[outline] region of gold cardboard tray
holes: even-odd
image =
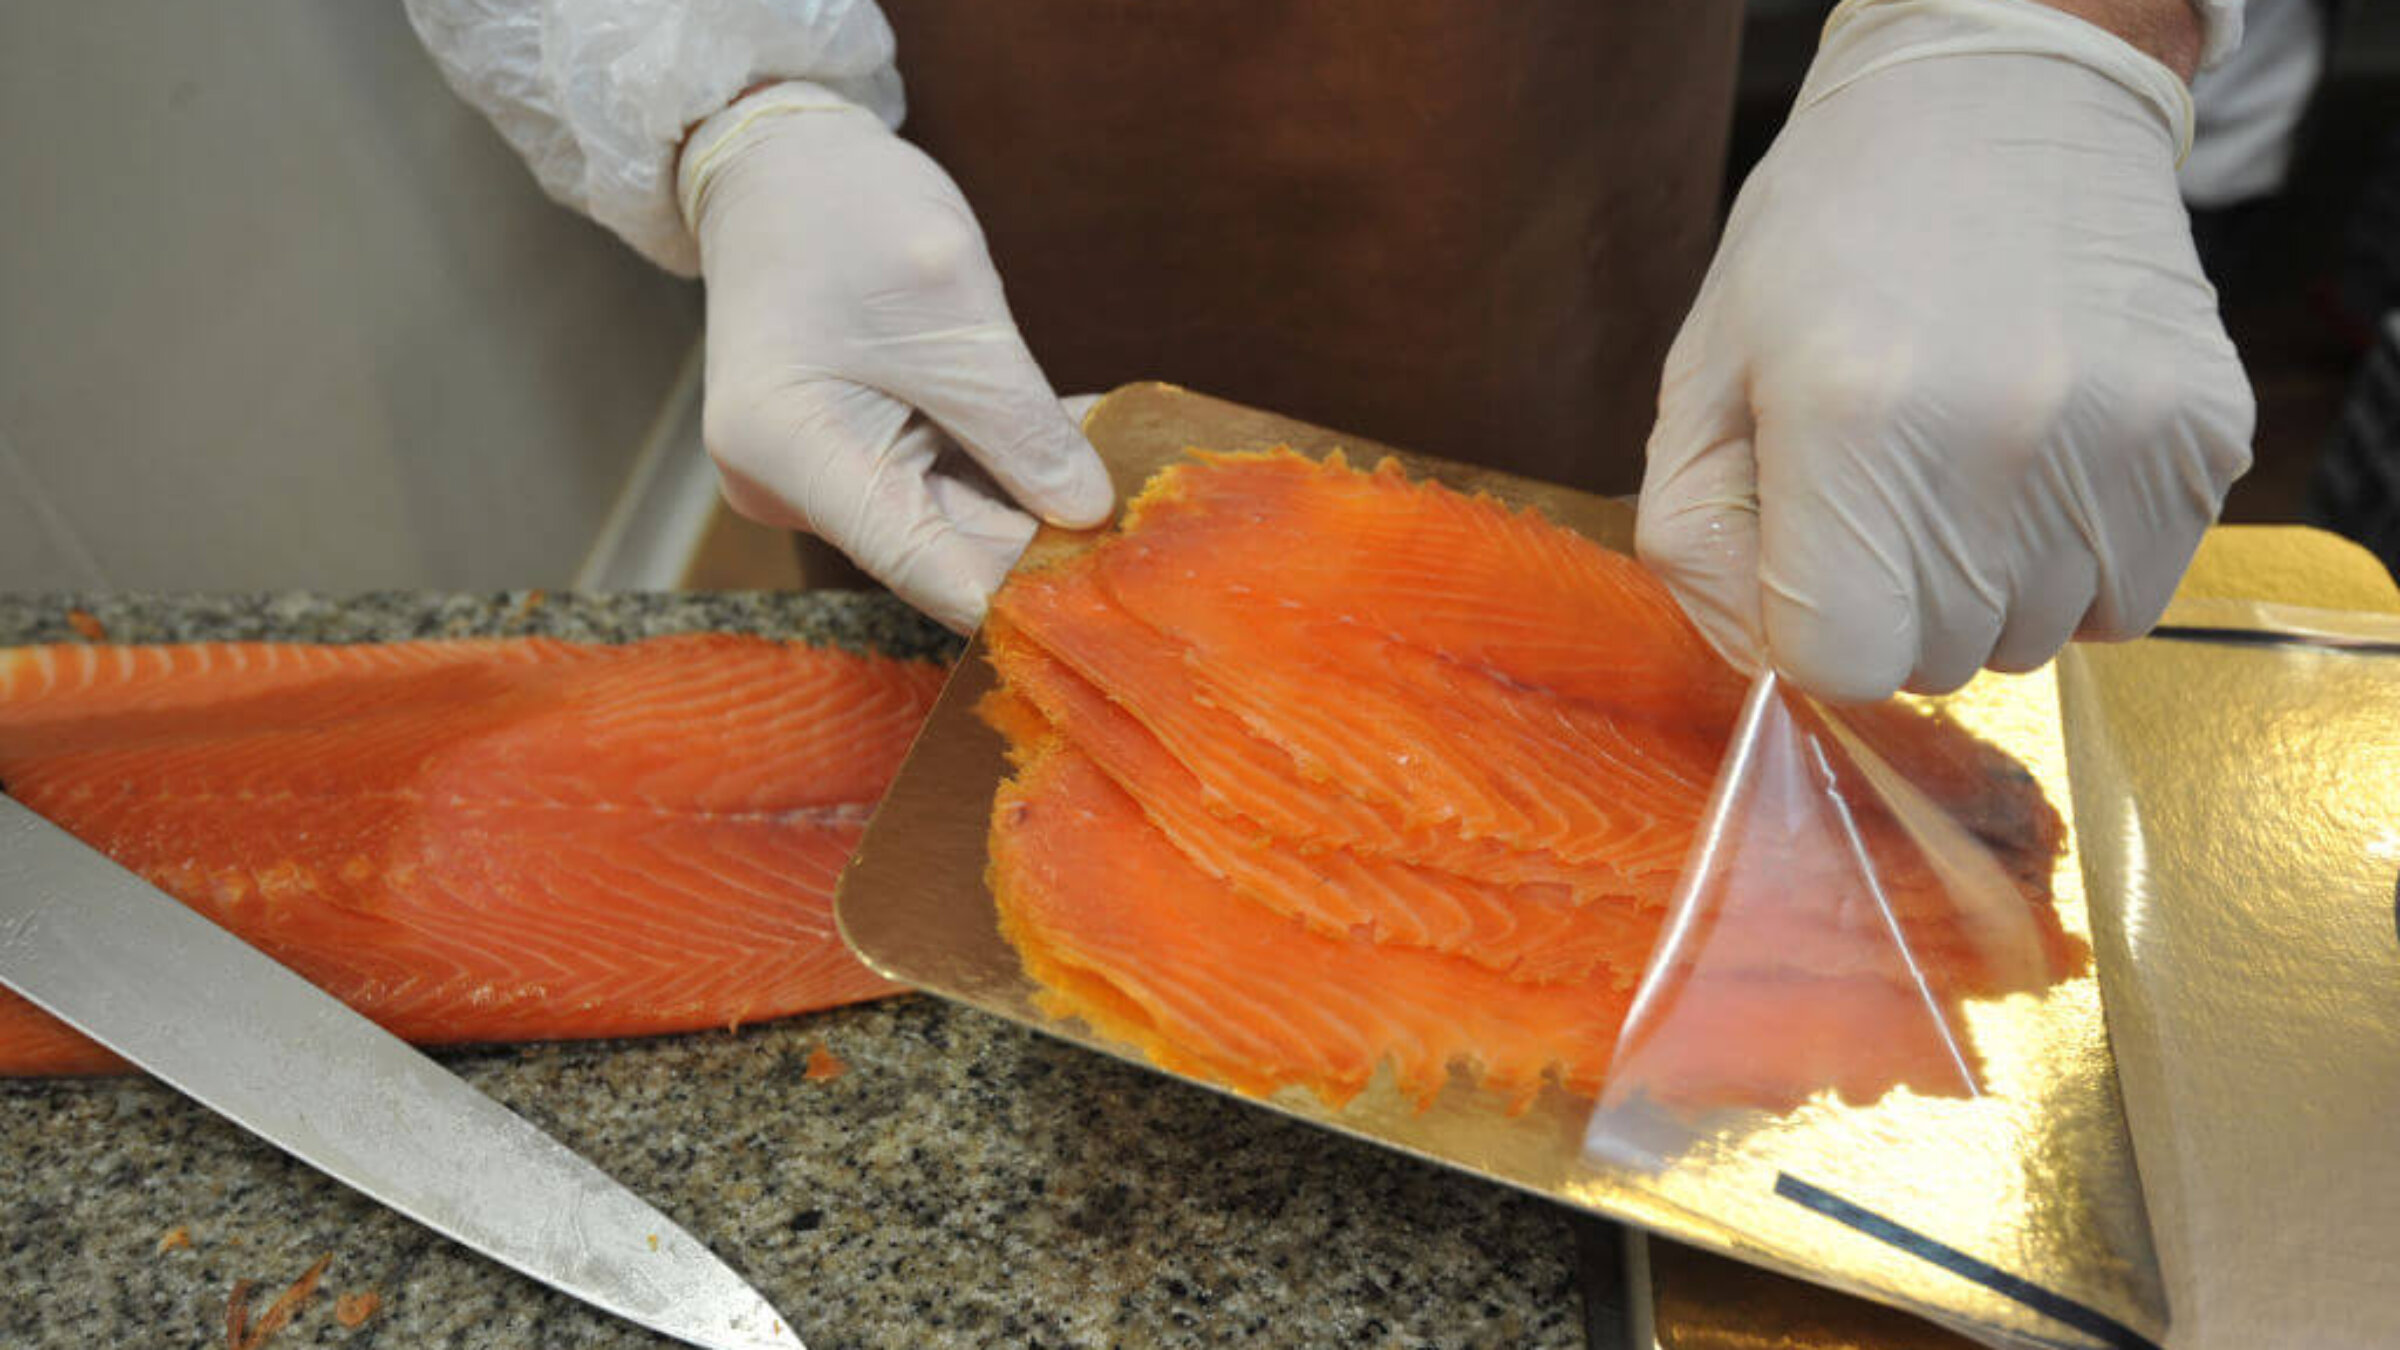
[[[2060,664],[2087,850],[2087,869],[2112,902],[2095,914],[2128,1103],[2177,1320],[2177,1350],[2243,1350],[2260,1345],[2385,1346],[2400,1344],[2400,1287],[2393,1278],[2400,1197],[2400,942],[2395,940],[2394,875],[2400,868],[2400,622],[2380,567],[2382,614],[2190,599],[2168,612],[2181,637],[2078,650]]]
[[[1629,1234],[1627,1273],[1633,1350],[1976,1350],[1975,1343],[1920,1318],[1675,1243]]]
[[[2158,1337],[2166,1316],[2093,978],[2089,974],[2036,997],[2020,995],[1969,1010],[1991,1091],[1974,1102],[1919,1098],[1900,1091],[1865,1109],[1819,1099],[1767,1124],[1726,1129],[1664,1171],[1647,1175],[1587,1158],[1581,1145],[1591,1103],[1551,1089],[1525,1111],[1463,1082],[1420,1111],[1380,1081],[1338,1112],[1297,1091],[1258,1104],[1291,1116],[1755,1264],[2027,1346],[2096,1346]],[[888,977],[1143,1065],[1139,1052],[1036,1010],[1033,987],[1000,935],[984,879],[989,805],[1006,771],[1000,741],[972,712],[993,681],[980,640],[971,644],[872,822],[837,892],[843,934],[868,963]],[[1126,497],[1192,446],[1234,452],[1284,445],[1315,456],[1339,447],[1363,465],[1392,454],[1411,474],[1536,510],[1610,548],[1629,548],[1633,513],[1624,503],[1397,450],[1165,385],[1144,384],[1113,391],[1089,412],[1084,426]],[[2046,673],[1983,679],[1943,706],[2025,763],[2062,814],[2072,817],[2053,678]],[[2080,869],[2071,850],[2053,877],[2062,921],[2088,937]],[[1090,546],[1099,533],[1044,530],[1028,560]]]
[[[2260,646],[2156,641],[2076,651],[2065,703],[2079,814],[2099,843],[2085,850],[2116,1054],[2175,1317],[2170,1347],[2382,1342],[2400,1318],[2400,1293],[2374,1274],[2400,1206],[2399,1148],[2387,1126],[2400,1109],[2400,1008],[2388,883],[2400,856],[2400,729],[2390,657],[2363,659],[2334,650],[2279,656]],[[1639,1350],[1966,1350],[1972,1343],[1911,1317],[1675,1244],[1631,1237],[1628,1283]],[[2350,637],[2392,640],[2400,590],[2375,556],[2347,540],[2304,526],[2222,526],[2208,534],[2164,622],[2255,630],[2285,618],[2258,605],[2317,606]],[[2229,1236],[2268,1225],[2276,1240],[2265,1245]],[[2260,792],[2262,775],[2296,780]],[[2307,1213],[2304,1228],[2269,1218]]]

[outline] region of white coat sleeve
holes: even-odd
[[[897,128],[904,110],[891,30],[872,0],[405,0],[410,21],[456,91],[487,117],[526,161],[551,197],[597,220],[653,261],[681,276],[698,274],[699,249],[679,210],[675,190],[675,154],[686,132],[755,83],[801,78],[831,90]]]

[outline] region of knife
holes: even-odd
[[[802,1342],[767,1301],[687,1233],[585,1160],[362,1016],[27,808],[0,794],[0,982],[165,1082],[313,1167],[446,1236],[595,1307],[704,1350],[804,1350]]]

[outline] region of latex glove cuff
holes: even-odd
[[[2154,110],[2178,164],[2190,148],[2196,118],[2189,88],[2170,68],[2103,28],[2034,0],[1842,0],[1827,21],[1818,52],[1793,106],[1796,114],[1881,71],[1907,62],[1959,55],[2008,54],[2051,57],[2080,65],[2119,85]]]
[[[677,167],[676,198],[685,227],[697,236],[710,188],[738,154],[750,131],[764,123],[783,116],[813,113],[846,113],[875,118],[873,112],[825,87],[807,81],[793,80],[775,83],[745,95],[698,124],[687,139]]]

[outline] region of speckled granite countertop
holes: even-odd
[[[1583,1347],[1571,1224],[1557,1208],[1275,1117],[930,998],[910,997],[723,1034],[442,1053],[454,1069],[655,1203],[760,1287],[817,1347],[1281,1345]],[[320,1292],[267,1347],[657,1347],[665,1344],[418,1229],[147,1079],[0,1083],[0,1347],[225,1347],[227,1304],[238,1280],[257,1283],[257,1309],[329,1253]],[[598,640],[712,626],[946,657],[955,646],[887,600],[849,595],[583,598],[480,597],[0,598],[0,644],[80,640],[68,611],[82,608],[116,641],[238,638],[333,640],[534,632]],[[812,1082],[802,1067],[819,1044],[850,1066],[840,1077]],[[355,1328],[337,1315],[336,1296],[373,1292],[380,1305]]]

